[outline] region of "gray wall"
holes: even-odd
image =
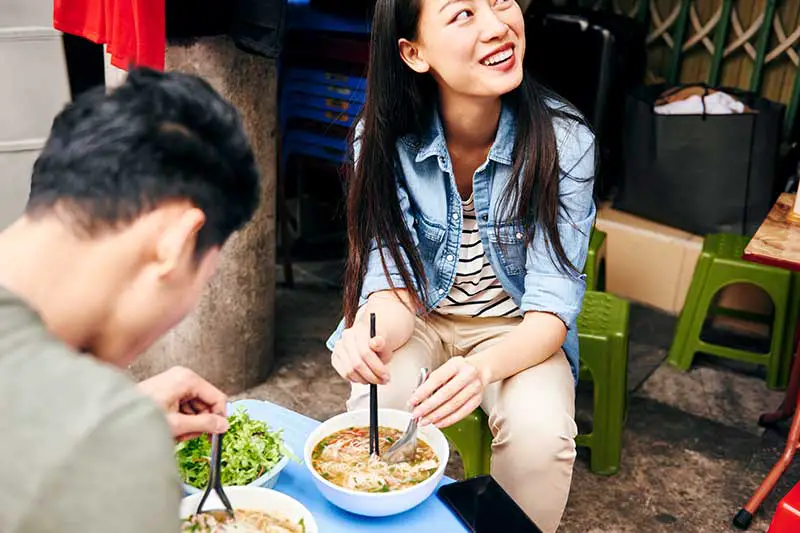
[[[31,168],[48,133],[52,119],[69,99],[68,80],[60,34],[52,28],[52,2],[47,0],[1,0],[0,5],[0,229],[4,228],[22,212],[28,193]]]

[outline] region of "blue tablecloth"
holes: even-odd
[[[393,533],[462,533],[468,531],[454,515],[434,493],[429,499],[410,511],[390,517],[377,518],[363,517],[346,512],[328,502],[317,489],[306,466],[291,461],[281,474],[275,489],[296,499],[306,506],[314,516],[321,533],[366,533],[370,532]],[[306,439],[319,422],[271,403],[253,400],[245,400],[234,403],[244,406],[253,417],[268,420],[272,429],[283,429],[286,443],[301,460]],[[444,478],[440,484],[453,483],[452,479]]]

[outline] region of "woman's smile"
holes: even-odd
[[[507,43],[496,48],[481,60],[480,63],[484,66],[498,72],[506,72],[514,68],[516,60],[515,46],[511,43]]]

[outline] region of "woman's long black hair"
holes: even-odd
[[[385,253],[398,265],[404,286],[410,288],[416,283],[420,291],[410,291],[413,305],[420,311],[424,310],[425,274],[420,256],[403,218],[396,191],[397,140],[406,134],[422,134],[429,125],[437,96],[437,87],[431,75],[414,73],[401,59],[398,42],[400,38],[415,40],[422,0],[377,0],[373,19],[365,105],[360,116],[360,131],[352,136],[352,143],[359,146],[357,161],[347,171],[346,213],[348,240],[348,252],[344,283],[344,313],[347,325],[352,325],[357,311],[368,258],[373,242],[377,244],[388,279]],[[516,218],[525,230],[527,245],[531,242],[537,222],[546,233],[546,240],[564,270],[575,270],[565,252],[558,232],[560,167],[553,119],[560,116],[582,122],[580,117],[548,104],[547,99],[557,97],[533,81],[526,73],[520,86],[503,98],[515,110],[516,120],[513,175],[522,179],[512,179],[499,205],[498,220]],[[404,268],[404,256],[408,258],[410,271]]]

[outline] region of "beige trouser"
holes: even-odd
[[[576,452],[574,440],[577,430],[574,420],[574,379],[564,351],[560,350],[546,361],[500,382],[493,383],[486,388],[481,406],[488,415],[490,428],[493,433],[491,474],[544,532],[556,531],[567,502]],[[379,404],[384,407],[407,410],[407,402],[416,386],[419,369],[424,366],[434,370],[452,356],[466,356],[483,350],[502,339],[504,335],[520,323],[521,318],[475,318],[435,314],[424,319],[418,318],[412,338],[395,353],[389,364],[391,379],[389,385],[379,386]],[[346,407],[350,410],[369,408],[369,389],[367,385],[354,384]]]

